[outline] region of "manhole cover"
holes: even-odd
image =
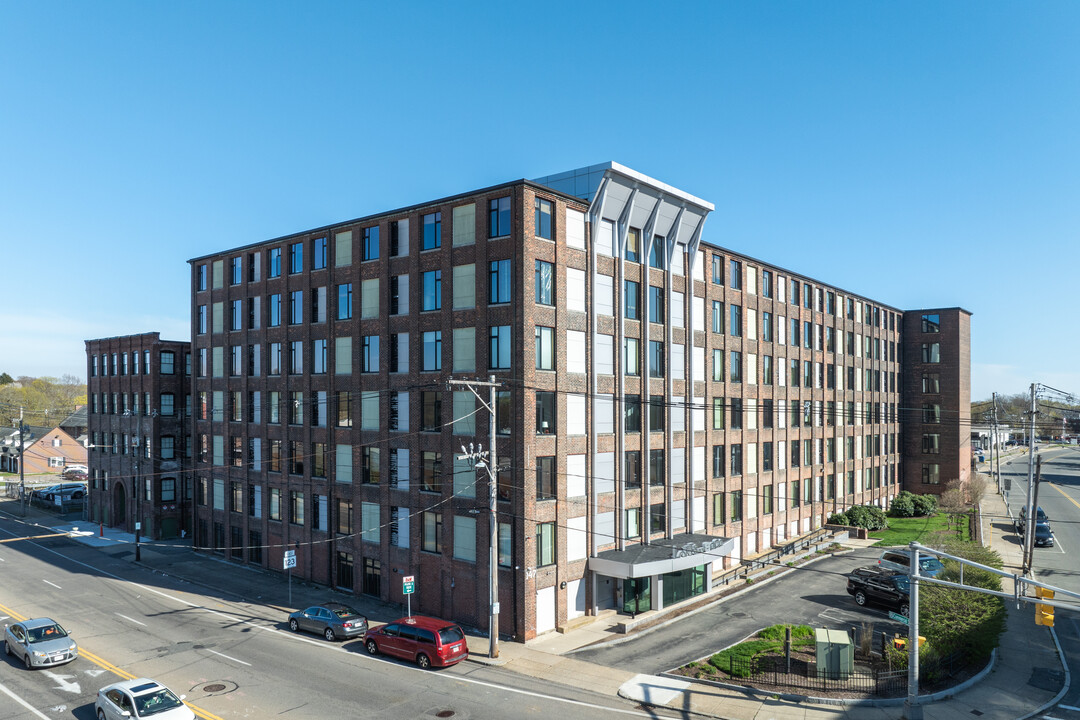
[[[208,696],[218,695],[218,696],[230,693],[238,690],[238,684],[230,680],[217,680],[219,681],[204,682],[203,684],[197,685],[191,687],[191,693],[203,693]]]
[[[449,718],[455,716],[455,711],[449,710],[443,710],[436,713],[435,716],[439,718]]]

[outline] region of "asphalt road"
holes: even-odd
[[[360,640],[330,644],[318,637],[288,633],[283,617],[268,617],[266,606],[226,601],[184,583],[148,571],[62,538],[0,544],[0,615],[16,617],[50,616],[62,623],[80,644],[84,656],[59,668],[28,671],[10,658],[0,656],[0,718],[7,720],[70,718],[93,720],[96,690],[127,675],[153,677],[185,696],[202,718],[411,718],[442,717],[487,719],[571,716],[577,718],[606,718],[628,714],[651,718],[623,700],[529,679],[511,671],[468,663],[437,671],[422,671],[409,664],[365,655]],[[23,528],[0,518],[0,539],[24,534]]]
[[[1055,548],[1034,548],[1033,567],[1035,579],[1080,594],[1080,562],[1076,559],[1080,548],[1080,446],[1041,449],[1042,467],[1037,504],[1047,513],[1055,539]],[[1080,641],[1080,613],[1057,608],[1055,612],[1055,630],[1069,666],[1073,680],[1070,689],[1059,703],[1060,712],[1075,713],[1075,708],[1080,707]],[[1002,483],[1009,488],[1006,494],[1012,516],[1016,516],[1025,502],[1028,482],[1027,455],[1002,464]],[[1014,535],[1006,540],[1019,544],[1020,538]]]
[[[864,622],[873,623],[875,632],[906,632],[906,628],[889,619],[887,608],[873,606],[859,607],[846,592],[846,574],[855,568],[876,562],[881,550],[863,549],[849,554],[826,558],[782,574],[747,591],[691,615],[684,616],[654,630],[630,637],[626,641],[583,649],[573,654],[576,658],[642,673],[655,674],[707,656],[743,640],[764,627],[785,622],[837,629],[861,627]]]

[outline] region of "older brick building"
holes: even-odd
[[[93,521],[135,532],[135,523],[141,523],[141,535],[153,539],[168,539],[180,536],[190,512],[190,479],[185,473],[185,458],[190,418],[187,364],[190,351],[190,343],[161,340],[157,332],[86,341],[88,381],[89,487],[89,517]]]
[[[194,541],[197,547],[278,570],[285,550],[297,550],[297,573],[312,581],[402,602],[402,576],[415,575],[414,609],[486,628],[488,608],[488,479],[460,456],[462,444],[488,443],[488,413],[468,390],[447,380],[496,377],[498,563],[502,631],[523,640],[611,606],[627,612],[667,606],[707,591],[712,575],[772,545],[819,527],[831,512],[858,503],[885,505],[900,488],[904,335],[902,311],[702,240],[710,203],[612,162],[534,181],[517,181],[192,259]]]
[[[950,482],[967,483],[972,470],[970,399],[970,313],[959,307],[908,311],[904,313],[903,331],[905,339],[903,363],[904,447],[904,487],[916,493],[942,493]]]

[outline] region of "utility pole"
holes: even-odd
[[[26,439],[26,427],[23,421],[23,407],[20,406],[19,429],[19,462],[20,484],[20,500],[21,514],[24,518],[27,513],[27,502],[25,486],[24,461],[24,454]]]
[[[1034,476],[1035,464],[1034,460],[1036,401],[1036,384],[1032,382],[1030,390],[1029,449],[1029,472],[1027,492],[1027,520],[1025,524],[1024,543],[1025,543],[1023,568],[1025,575],[1029,574],[1031,569],[1031,561],[1034,532],[1034,493],[1035,481]]]
[[[485,453],[480,446],[474,452],[471,443],[468,452],[463,445],[460,459],[472,460],[475,468],[485,468],[488,474],[489,486],[489,639],[489,658],[497,658],[499,653],[498,645],[499,621],[498,560],[497,485],[498,467],[496,457],[497,440],[495,388],[501,387],[501,383],[497,383],[494,375],[490,375],[488,382],[476,381],[448,380],[448,385],[452,388],[458,386],[466,387],[489,412],[489,451]],[[489,390],[489,396],[486,402],[474,388],[487,386]]]
[[[1001,458],[1001,451],[998,422],[996,391],[993,396],[994,400],[994,408],[993,412],[994,422],[995,442],[997,446],[995,474],[996,474],[999,494],[1001,494],[1002,489],[1001,480],[1000,462]]]
[[[1029,508],[1025,524],[1024,533],[1024,567],[1027,572],[1031,571],[1033,564],[1033,560],[1035,529],[1038,520],[1037,516],[1039,484],[1041,480],[1041,456],[1036,459],[1036,467],[1032,492],[1032,503],[1031,508],[1036,508],[1033,510]]]

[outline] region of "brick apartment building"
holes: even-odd
[[[90,444],[88,453],[89,485],[89,519],[134,533],[136,521],[140,523],[142,535],[153,540],[179,537],[189,521],[184,514],[192,512],[184,497],[190,499],[190,476],[185,474],[185,451],[190,433],[189,378],[186,369],[190,353],[190,343],[160,340],[158,332],[86,341],[89,409],[87,417]]]
[[[712,575],[765,548],[821,526],[830,513],[854,504],[886,505],[902,486],[917,492],[936,491],[962,453],[959,421],[968,401],[968,315],[962,311],[903,311],[702,240],[710,203],[617,164],[610,163],[533,181],[518,181],[192,259],[193,525],[195,545],[242,562],[280,570],[285,549],[297,550],[297,574],[316,582],[403,603],[402,576],[416,576],[413,609],[485,628],[488,614],[489,476],[460,457],[462,445],[488,444],[489,414],[468,389],[446,381],[496,377],[497,492],[500,630],[523,640],[608,607],[632,611],[667,606],[706,591]],[[941,414],[918,417],[940,421],[938,474],[924,472],[922,431],[907,430],[908,410],[930,401],[913,395],[912,367],[920,374],[940,362]],[[922,318],[939,314],[939,356],[922,359]],[[110,415],[112,438],[131,430]]]
[[[941,492],[949,482],[967,483],[972,471],[970,375],[970,313],[960,308],[943,308],[904,312],[903,331],[905,339],[903,361],[903,453],[904,457],[903,486],[915,492]]]

